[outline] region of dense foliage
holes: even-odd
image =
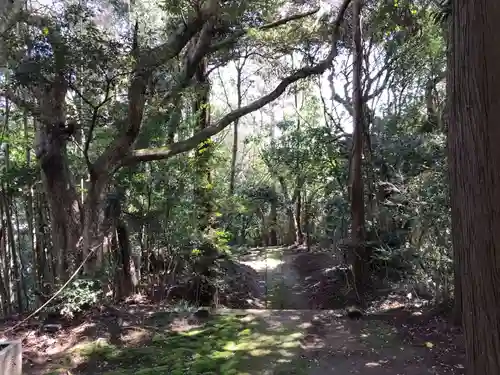
[[[122,298],[136,290],[165,297],[173,286],[199,277],[217,286],[223,276],[220,271],[220,258],[237,256],[244,247],[301,244],[310,249],[324,249],[349,262],[350,210],[349,188],[352,138],[352,10],[339,19],[339,7],[314,9],[299,2],[223,2],[219,9],[190,2],[145,2],[126,9],[117,3],[89,2],[86,6],[70,3],[45,9],[5,9],[2,36],[2,82],[1,243],[0,293],[3,313],[35,309],[74,272],[89,253],[83,272],[99,280],[108,292],[98,298]],[[445,155],[444,94],[445,50],[442,28],[435,20],[437,7],[418,1],[368,2],[362,12],[364,143],[363,176],[365,183],[367,245],[373,249],[373,276],[383,283],[406,282],[419,286],[438,299],[450,297],[453,274]],[[282,77],[288,76],[277,93],[268,96]],[[79,305],[69,293],[68,304]],[[332,35],[337,46],[330,52]]]

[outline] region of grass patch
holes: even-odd
[[[297,355],[301,333],[285,328],[273,329],[257,318],[231,316],[214,317],[212,321],[199,328],[181,332],[168,332],[156,333],[145,346],[131,348],[114,346],[103,342],[86,344],[77,349],[79,355],[99,366],[103,375],[157,375],[161,374],[182,375],[229,375],[264,374],[271,370],[275,373],[292,374],[305,374],[307,363]]]

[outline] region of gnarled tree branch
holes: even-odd
[[[249,104],[233,111],[227,114],[214,124],[200,131],[188,139],[175,143],[168,147],[153,149],[148,149],[134,150],[122,161],[122,165],[131,165],[140,162],[166,159],[178,154],[191,150],[199,144],[212,136],[217,134],[232,123],[237,119],[246,115],[263,107],[276,99],[284,93],[287,87],[301,79],[315,75],[322,74],[332,63],[337,54],[337,49],[336,45],[339,37],[339,28],[345,12],[351,0],[344,0],[339,10],[334,26],[331,49],[327,57],[320,63],[312,67],[305,67],[296,71],[292,74],[282,80],[274,90]]]
[[[272,29],[286,24],[292,21],[301,19],[312,15],[318,12],[320,9],[319,7],[304,13],[295,14],[278,20],[261,26],[256,29],[260,31],[264,31]],[[210,48],[210,53],[213,53],[225,48],[231,47],[234,44],[242,37],[246,35],[249,31],[248,29],[246,30],[239,30],[235,32],[227,38],[221,41],[214,43]]]
[[[164,44],[152,50],[142,53],[138,59],[133,77],[129,87],[128,94],[129,109],[128,114],[128,125],[125,132],[108,146],[92,165],[91,172],[95,175],[90,177],[106,179],[108,177],[108,173],[116,168],[122,159],[129,151],[129,149],[138,136],[143,118],[144,108],[146,100],[146,91],[150,80],[154,70],[157,66],[166,62],[178,55],[181,51],[189,42],[204,26],[209,19],[216,15],[217,7],[215,6],[208,6],[203,10],[194,15],[188,23],[180,25]],[[216,4],[217,0],[210,0],[209,4],[213,3]]]
[[[186,62],[177,85],[166,95],[162,102],[165,103],[171,102],[173,98],[181,93],[184,89],[188,87],[191,82],[195,69],[201,59],[205,56],[216,52],[224,48],[229,47],[238,41],[242,37],[248,33],[248,30],[240,30],[235,32],[229,37],[219,42],[210,45],[212,40],[207,38],[212,36],[202,32],[195,50],[188,58]],[[278,20],[264,25],[257,29],[261,31],[269,30],[283,25],[289,22],[307,17],[318,12],[319,8],[305,13],[295,14]]]

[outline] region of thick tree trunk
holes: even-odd
[[[83,241],[83,258],[90,256],[84,267],[85,273],[90,274],[96,269],[97,262],[97,258],[94,254],[102,243],[106,235],[113,229],[117,219],[116,215],[120,216],[120,213],[112,212],[105,218],[104,215],[103,199],[104,191],[106,187],[105,183],[94,178],[91,178],[88,192],[83,207],[83,226],[81,234]],[[109,220],[105,224],[104,220]],[[114,211],[116,207],[111,208]]]
[[[363,111],[361,78],[363,58],[362,54],[360,24],[360,0],[354,0],[353,4],[354,46],[353,93],[353,146],[351,162],[350,180],[352,231],[351,235],[352,239],[353,253],[353,269],[358,295],[360,302],[364,302],[363,295],[369,282],[370,274],[369,276],[368,250],[365,245],[365,218],[364,195],[364,187],[362,175],[363,136],[364,132],[363,119],[364,121]]]
[[[42,167],[43,173],[43,179],[45,195],[50,209],[51,221],[51,230],[54,249],[54,255],[57,260],[55,274],[56,279],[63,281],[67,278],[70,267],[68,263],[68,255],[74,253],[81,231],[81,226],[80,205],[77,194],[71,179],[66,156],[62,154],[52,156],[51,165]]]
[[[83,204],[83,209],[76,190],[67,155],[67,148],[68,136],[65,132],[66,121],[64,103],[66,91],[65,83],[55,81],[47,95],[41,102],[42,114],[41,119],[37,122],[36,135],[36,152],[41,168],[45,194],[50,211],[52,240],[53,244],[53,258],[55,262],[55,275],[56,281],[65,281],[73,269],[103,240],[105,234],[102,230],[102,211],[103,195],[108,185],[110,171],[106,168],[112,157],[118,157],[120,149],[111,156],[103,156],[92,167],[91,176],[87,195]],[[86,263],[84,270],[88,275],[94,271],[94,257],[90,257]],[[77,248],[81,239],[81,246]]]
[[[450,80],[449,84],[450,114],[448,131],[449,135],[449,159],[453,238],[453,247],[459,260],[463,313],[463,326],[465,334],[468,375],[500,375],[500,212],[498,206],[500,199],[500,130],[498,123],[500,116],[500,68],[498,64],[500,57],[500,3],[495,0],[454,0],[452,4],[452,18]]]
[[[196,199],[198,214],[198,226],[201,231],[206,231],[213,225],[213,213],[212,180],[210,168],[210,161],[213,149],[212,141],[209,139],[198,146],[196,150],[196,165],[198,180],[194,190]],[[195,75],[195,78],[198,85],[197,90],[198,90],[196,99],[193,105],[193,112],[197,119],[198,129],[202,130],[206,128],[210,122],[210,111],[208,107],[209,103],[209,84],[206,72],[207,68],[205,60],[198,65]]]
[[[133,274],[131,268],[132,258],[130,242],[128,232],[128,230],[124,221],[120,220],[116,226],[117,250],[117,267],[119,270],[119,278],[118,282],[120,286],[120,294],[119,299],[127,297],[134,292],[134,289],[137,284],[137,280],[136,275]]]
[[[198,178],[194,189],[196,204],[196,208],[198,211],[198,229],[203,233],[209,233],[215,226],[215,214],[211,169],[210,162],[212,158],[214,145],[209,138],[206,141],[199,144],[196,150],[196,167]],[[213,243],[207,241],[200,246],[201,255],[199,261],[195,262],[193,270],[197,274],[193,281],[197,291],[197,302],[205,306],[215,303],[215,288],[213,283],[215,275],[213,269],[214,262],[216,258],[217,249]],[[210,84],[207,74],[207,64],[206,60],[202,60],[198,65],[194,76],[197,84],[197,93],[193,108],[193,112],[196,117],[199,130],[201,131],[207,128],[210,123],[210,110],[209,106]]]
[[[453,81],[453,69],[451,68],[453,64],[452,44],[451,35],[453,35],[452,22],[448,18],[446,27],[444,28],[445,38],[447,41],[447,52],[446,56],[447,60],[447,72],[446,81],[447,99],[444,112],[443,110],[443,129],[448,129],[449,125],[451,105],[451,97]],[[453,249],[454,283],[454,288],[453,293],[454,297],[454,301],[452,321],[457,326],[462,326],[462,299],[461,276],[461,261],[459,252]],[[457,238],[460,234],[453,231],[460,230],[456,225],[452,225],[452,238]],[[452,207],[451,217],[458,217],[459,213]],[[422,234],[419,241],[423,238],[423,234]],[[448,142],[451,140],[448,136]],[[448,147],[450,150],[450,146],[448,143]]]
[[[67,91],[67,82],[62,74],[56,77],[53,83],[49,87],[41,86],[39,91],[44,90],[39,96],[41,115],[36,127],[36,154],[42,170],[42,178],[51,217],[52,240],[54,248],[56,263],[55,277],[60,281],[64,281],[67,277],[72,265],[68,263],[68,254],[75,255],[76,245],[80,236],[82,219],[79,201],[69,167],[66,147],[69,135],[65,133],[66,118],[65,107],[65,99]]]

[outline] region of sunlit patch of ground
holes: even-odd
[[[235,314],[225,314],[213,318],[210,322],[196,327],[185,324],[184,328],[173,331],[157,331],[140,346],[136,340],[133,346],[123,345],[114,345],[103,339],[91,342],[84,342],[72,348],[66,359],[61,361],[61,365],[67,368],[78,364],[78,373],[112,375],[154,375],[158,374],[185,375],[212,375],[276,374],[283,373],[306,374],[307,361],[297,356],[303,334],[300,329],[296,329],[266,316],[261,317],[247,313],[243,315]]]
[[[284,262],[282,256],[283,248],[277,247],[276,248],[256,249],[252,250],[245,256],[239,262],[253,268],[258,272],[272,271],[279,267]]]
[[[184,305],[181,309],[163,308],[159,305],[138,307],[107,316],[96,316],[90,324],[81,325],[79,329],[58,333],[58,339],[47,337],[38,341],[40,345],[34,346],[30,353],[52,353],[49,358],[45,355],[45,365],[41,371],[26,371],[31,375],[161,375],[167,374],[176,375],[317,375],[340,374],[391,375],[399,374],[412,375],[444,373],[437,370],[433,356],[436,347],[417,346],[402,341],[395,332],[394,325],[381,320],[366,319],[359,321],[348,320],[336,310],[307,310],[308,298],[298,276],[290,265],[295,255],[277,248],[267,248],[250,252],[244,261],[255,268],[264,267],[261,273],[267,294],[267,306],[276,310],[244,310],[218,309],[208,321],[194,321]]]
[[[266,270],[271,271],[279,266],[284,262],[280,261],[282,260],[269,258],[269,259],[258,260],[250,261],[246,261],[240,262],[253,268],[258,272],[262,272]]]

